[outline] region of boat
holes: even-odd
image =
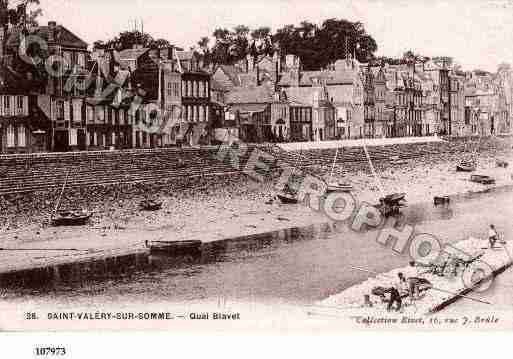
[[[344,183],[338,182],[339,183],[331,182],[333,183],[329,183],[326,191],[327,193],[340,192],[351,192],[353,189],[352,185],[348,183]]]
[[[337,182],[333,180],[334,170],[335,172],[336,162],[338,157],[339,149],[337,148],[334,158],[331,170],[329,179],[327,183],[327,188],[326,192],[328,193],[339,192],[349,192],[353,190],[353,188],[351,184],[342,182]]]
[[[471,182],[487,185],[495,184],[495,179],[492,178],[492,177],[484,175],[472,175],[470,179]]]
[[[91,217],[92,217],[92,213],[85,210],[78,211],[76,210],[59,210],[61,203],[62,198],[67,184],[71,169],[68,169],[65,179],[54,209],[51,216],[50,222],[52,226],[81,226],[87,224]]]
[[[405,200],[406,194],[407,193],[396,193],[385,196],[384,198],[380,199],[380,201],[382,200],[387,203],[396,203]]]
[[[150,253],[158,253],[170,255],[190,254],[199,253],[201,250],[202,241],[198,240],[174,241],[163,241],[159,240],[157,241],[146,241],[145,243],[146,247],[150,250]]]
[[[435,206],[448,204],[450,203],[450,199],[449,196],[435,196],[434,199],[434,204]]]
[[[497,167],[503,168],[507,168],[509,165],[509,163],[507,161],[503,160],[496,160],[496,163]]]
[[[147,199],[140,202],[140,206],[141,210],[148,211],[157,211],[161,209],[164,202],[160,201],[148,199]]]
[[[405,199],[406,195],[405,193],[394,193],[379,199],[379,204],[374,207],[380,210],[380,211],[385,217],[399,214],[401,208],[406,207]]]
[[[465,160],[456,165],[456,170],[459,172],[472,172],[476,170],[476,163],[473,161],[465,161]]]
[[[89,221],[93,214],[85,211],[60,211],[56,217],[52,218],[51,223],[54,226],[80,226],[85,225]]]
[[[283,204],[296,204],[298,203],[298,199],[295,197],[289,195],[285,195],[279,194],[277,196]]]

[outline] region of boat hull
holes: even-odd
[[[81,226],[86,225],[89,221],[92,215],[93,214],[87,214],[89,215],[85,215],[76,217],[63,217],[53,218],[51,222],[52,226]]]
[[[278,199],[284,204],[297,204],[298,202],[297,198],[285,196],[283,195],[277,195]]]
[[[162,202],[142,202],[140,205],[140,209],[144,211],[157,211],[161,209],[163,204]]]
[[[470,179],[471,182],[487,185],[495,184],[495,179],[492,178],[488,176],[482,175],[472,175]]]
[[[450,204],[450,200],[449,196],[435,196],[434,199],[434,205],[436,206],[441,205]]]
[[[201,248],[202,242],[198,240],[199,241],[146,241],[146,246],[150,251],[150,253],[158,254],[173,255],[193,254],[197,254],[201,252]]]

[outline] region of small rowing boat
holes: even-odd
[[[458,165],[457,163],[456,170],[459,172],[472,172],[476,170],[476,163],[473,161],[461,161]]]
[[[157,211],[161,209],[163,204],[163,202],[161,201],[151,200],[147,199],[140,202],[140,206],[141,210],[148,211]]]
[[[288,195],[284,195],[278,194],[277,196],[283,204],[296,204],[298,203],[298,199],[295,197]]]
[[[492,178],[492,177],[484,175],[472,175],[470,179],[471,182],[477,183],[485,185],[490,185],[495,184],[495,179]]]
[[[434,199],[434,204],[435,206],[448,204],[450,203],[450,199],[449,196],[435,196]]]
[[[497,160],[496,163],[497,167],[503,168],[507,168],[509,165],[510,164],[506,161],[502,160]]]
[[[146,241],[145,244],[151,253],[158,253],[170,255],[190,254],[199,253],[201,249],[202,242],[199,240],[190,240],[188,241]]]
[[[52,226],[80,226],[85,225],[89,221],[93,214],[85,211],[60,211],[56,217],[52,218],[51,222]]]

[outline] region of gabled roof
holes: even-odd
[[[121,61],[125,60],[136,60],[150,50],[148,49],[150,48],[140,48],[136,49],[126,49],[119,52],[119,58]]]
[[[291,87],[289,88],[285,88],[284,90],[289,100],[297,104],[301,104],[307,106],[314,106],[314,94],[319,91],[319,100],[322,101],[323,97],[324,89],[317,87]]]
[[[215,79],[211,78],[210,85],[212,90],[223,91],[227,91],[227,89],[217,81]]]
[[[300,77],[299,86],[310,86],[314,85],[314,79],[317,78],[322,81],[324,81],[328,85],[351,84],[355,83],[355,74],[350,71],[300,71]],[[283,74],[283,75],[278,85],[285,86],[291,86],[294,84],[292,78],[292,72],[287,72]]]
[[[193,59],[195,55],[194,51],[176,51],[176,55],[180,61],[189,60]]]
[[[235,66],[231,65],[220,65],[217,69],[216,71],[221,70],[230,80],[234,86],[239,86],[241,85],[239,77],[239,75],[243,73],[240,69]]]
[[[269,103],[273,102],[273,96],[274,90],[269,87],[265,86],[259,86],[257,87],[248,87],[250,88],[237,87],[227,94],[226,99],[226,103],[231,104],[249,104],[253,103],[258,104]]]
[[[75,48],[80,49],[87,50],[88,44],[73,33],[65,27],[61,25],[57,25],[54,27],[55,31],[54,36],[55,42],[64,47],[71,48]],[[29,30],[29,35],[33,35],[38,36],[48,42],[50,38],[50,32],[52,27],[48,26],[39,26]],[[11,28],[9,36],[6,46],[11,47],[15,47],[19,46],[20,42],[20,35],[22,30],[19,28]]]

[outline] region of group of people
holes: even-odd
[[[404,301],[402,300],[409,297],[412,301],[420,299],[420,284],[427,281],[423,280],[420,276],[417,265],[414,261],[411,261],[408,268],[404,271],[397,274],[397,280],[394,286],[382,289],[384,290],[374,293],[382,297],[383,302],[387,303],[387,310],[390,311],[395,308],[396,311],[400,311],[403,307]],[[365,295],[364,301],[365,301],[364,305],[371,308],[374,304],[370,300],[370,295]]]
[[[397,280],[394,286],[386,288],[378,287],[381,290],[373,290],[373,294],[381,297],[383,302],[387,303],[387,310],[390,311],[394,309],[399,312],[403,307],[405,298],[409,298],[413,301],[420,299],[421,287],[425,284],[429,284],[429,282],[422,277],[415,262],[411,261],[408,268],[404,271],[397,274]],[[488,237],[490,248],[494,248],[497,242],[499,242],[499,236],[495,226],[491,223],[488,233]],[[370,299],[370,295],[364,295],[364,307],[371,307],[375,305]]]

